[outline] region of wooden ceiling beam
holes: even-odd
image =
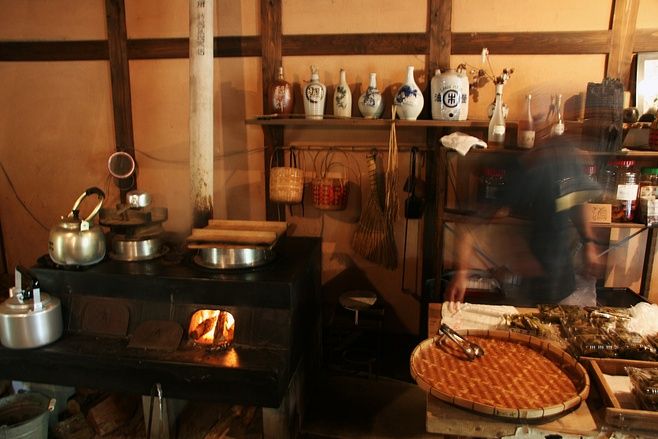
[[[109,56],[108,41],[101,41],[92,40],[88,41],[6,41],[0,42],[0,61],[76,61],[99,60],[108,60]]]

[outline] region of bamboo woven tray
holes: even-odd
[[[477,343],[484,348],[485,355],[469,362],[464,353],[451,340],[437,346],[433,338],[425,340],[414,349],[410,361],[411,375],[420,387],[441,400],[468,410],[509,420],[518,419],[541,421],[555,418],[572,410],[588,397],[590,384],[587,372],[574,358],[555,345],[531,336],[505,331],[470,330],[462,333],[469,340]]]

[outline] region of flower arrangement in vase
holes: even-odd
[[[487,48],[483,48],[481,54],[481,64],[488,66],[488,71],[483,68],[477,68],[464,63],[460,64],[458,68],[465,71],[470,68],[469,72],[471,77],[469,84],[471,93],[475,102],[477,102],[479,96],[478,89],[484,87],[489,81],[496,85],[504,86],[514,72],[514,68],[504,67],[500,75],[496,75],[489,56],[489,52]],[[488,106],[488,117],[492,116],[495,104],[495,100]],[[508,106],[503,103],[503,111],[506,118],[509,111]]]

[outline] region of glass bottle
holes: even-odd
[[[639,202],[638,221],[649,226],[658,225],[658,168],[652,167],[646,167],[641,169],[639,193],[638,198]]]
[[[531,109],[531,101],[532,97],[530,93],[526,97],[526,118],[519,120],[518,130],[517,147],[527,149],[534,147],[535,137],[535,129]]]
[[[278,70],[277,79],[273,81],[269,88],[269,97],[270,111],[278,115],[288,115],[292,113],[294,105],[292,86],[284,78],[283,68],[281,65]]]
[[[565,126],[562,113],[562,95],[558,94],[556,99],[555,108],[555,121],[551,129],[551,135],[558,136],[563,134],[565,130]]]
[[[495,84],[495,88],[496,92],[494,110],[489,124],[488,133],[488,146],[494,148],[503,146],[505,139],[505,121],[502,98],[503,84]]]
[[[333,101],[333,112],[334,116],[346,118],[351,117],[352,103],[352,97],[350,88],[346,80],[346,73],[344,69],[340,69],[340,73],[339,82],[335,89]]]
[[[602,183],[604,191],[604,202],[612,205],[612,222],[630,222],[635,219],[639,186],[639,174],[636,168],[635,160],[611,160],[605,168],[602,178]]]
[[[317,67],[313,65],[311,68],[311,76],[310,81],[304,88],[303,95],[305,115],[306,119],[323,119],[326,96],[326,87],[319,79],[319,75]]]

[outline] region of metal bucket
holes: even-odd
[[[13,395],[0,399],[0,439],[48,439],[48,427],[49,413],[51,405],[51,400],[45,396],[34,392],[26,392]]]

